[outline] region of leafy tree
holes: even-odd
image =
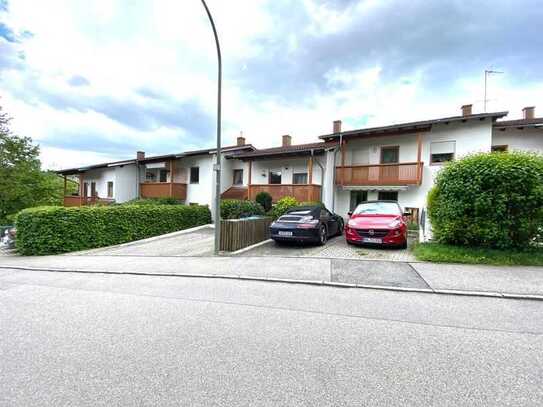
[[[526,248],[538,238],[543,228],[543,156],[518,152],[509,153],[482,153],[473,155],[449,164],[440,171],[436,179],[434,188],[430,192],[428,198],[428,208],[435,239],[440,243],[499,248]]]
[[[25,208],[41,205],[61,204],[63,192],[63,180],[54,173],[41,171],[39,157],[39,147],[33,144],[31,139],[27,137],[20,137],[12,133],[9,128],[10,117],[0,108],[0,224],[12,223],[14,214]],[[70,183],[72,190],[74,183]]]

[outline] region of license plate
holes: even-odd
[[[382,243],[382,239],[378,238],[374,238],[364,237],[362,240],[363,242],[368,243],[376,243],[380,244]]]
[[[291,236],[294,234],[290,231],[279,231],[278,234],[280,236]]]

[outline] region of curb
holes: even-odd
[[[543,295],[476,291],[437,289],[414,288],[372,285],[343,283],[339,282],[312,280],[286,279],[279,278],[257,277],[238,275],[204,274],[192,273],[153,273],[143,272],[109,271],[74,269],[46,268],[31,267],[25,266],[0,266],[0,269],[9,269],[33,271],[92,274],[119,275],[151,276],[170,277],[201,278],[249,281],[271,282],[293,284],[299,284],[340,288],[352,288],[399,292],[462,296],[490,298],[543,301]]]

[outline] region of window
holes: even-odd
[[[269,184],[281,184],[281,172],[279,171],[270,171],[269,174]]]
[[[508,145],[494,145],[496,146],[492,146],[491,149],[492,152],[507,152],[508,150]]]
[[[307,173],[294,173],[293,176],[293,184],[307,184],[308,178],[308,177]]]
[[[85,182],[83,184],[83,196],[86,197],[88,196],[88,184],[89,183]]]
[[[97,195],[96,186],[96,182],[91,182],[91,197],[96,197]]]
[[[438,164],[448,162],[454,160],[455,152],[455,141],[447,141],[443,142],[435,142],[431,143],[431,151],[430,164]]]
[[[155,172],[151,171],[146,171],[145,178],[146,181],[149,182],[154,182],[156,180],[156,176]]]
[[[109,198],[113,198],[113,191],[114,183],[111,181],[110,180],[107,184],[107,197]]]
[[[168,170],[162,169],[159,172],[159,182],[167,182],[167,180]]]
[[[351,191],[350,196],[350,210],[352,211],[361,203],[367,201],[367,195],[368,195],[367,191]]]
[[[390,147],[382,147],[381,150],[381,164],[386,164],[399,163],[399,146],[392,146]]]
[[[378,200],[383,200],[398,201],[398,192],[394,191],[379,191],[378,194]]]
[[[195,184],[199,183],[199,167],[191,167],[190,170],[190,182],[191,184]]]
[[[236,185],[242,185],[243,183],[243,169],[234,169],[233,172],[233,184]]]

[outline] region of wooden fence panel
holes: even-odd
[[[268,239],[270,235],[269,228],[272,222],[272,218],[260,218],[256,219],[247,219],[221,220],[221,231],[220,250],[229,252],[238,250]]]

